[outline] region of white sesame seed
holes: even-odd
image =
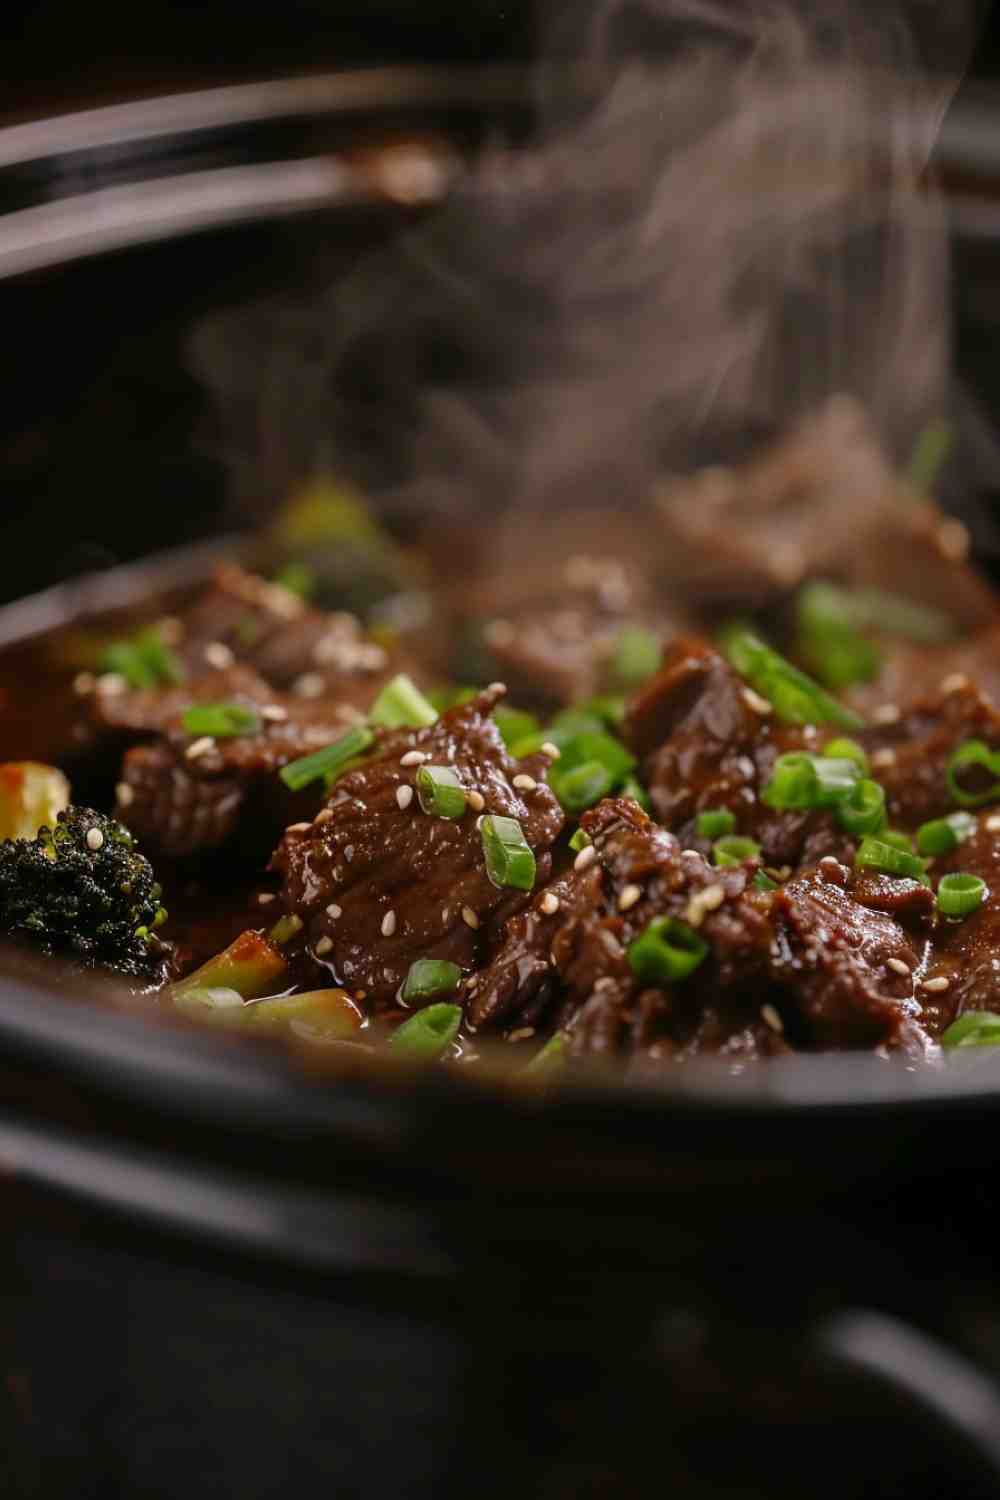
[[[694,858],[700,861],[703,857],[698,850],[689,848],[681,851],[681,858],[685,857]]]
[[[98,827],[91,827],[86,834],[86,844],[89,849],[96,852],[103,847],[105,841],[103,832]]]
[[[561,752],[558,746],[554,742],[546,741],[540,745],[541,752],[545,754],[550,760],[558,760],[561,756]]]
[[[502,695],[506,695],[508,690],[506,684],[500,681],[496,681],[488,685],[487,691],[492,694]]]
[[[901,975],[910,976],[911,971],[908,965],[901,959],[894,957],[890,957],[886,962],[888,968]]]
[[[427,755],[423,752],[418,750],[412,750],[401,756],[400,765],[406,767],[416,766],[421,764],[427,759]]]
[[[942,976],[922,981],[922,988],[928,992],[939,993],[947,989],[950,982],[947,977]]]
[[[548,892],[542,898],[539,904],[539,910],[546,915],[553,915],[560,909],[560,900],[554,893]]]
[[[478,928],[480,924],[478,915],[468,906],[463,906],[461,915],[463,920],[467,926],[474,930]]]
[[[194,760],[214,751],[216,747],[215,739],[210,736],[202,736],[192,742],[184,752],[187,759]]]
[[[339,865],[334,866],[332,874],[335,881],[340,882],[343,878],[343,868]]]
[[[287,710],[282,706],[275,704],[269,704],[263,706],[260,710],[261,717],[267,722],[278,723],[286,721],[288,717]]]
[[[890,747],[884,747],[873,752],[871,759],[872,766],[877,769],[886,769],[895,765],[897,761],[897,754],[896,750]]]
[[[441,914],[442,923],[447,925],[450,917],[450,912],[448,908],[443,908]]]
[[[990,832],[1000,832],[1000,815],[995,814],[986,819],[985,828]]]
[[[597,855],[596,849],[591,845],[587,845],[577,853],[574,863],[574,869],[579,872],[585,871],[596,861]]]
[[[476,789],[467,793],[467,801],[469,806],[474,812],[481,813],[485,807],[485,801],[482,795]]]
[[[287,826],[285,830],[287,834],[296,834],[310,831],[312,825],[308,822],[298,822],[291,825]]]
[[[334,900],[329,905],[326,910],[326,914],[332,921],[336,922],[337,918],[342,915],[341,909]]]
[[[96,685],[96,677],[91,673],[86,671],[77,673],[73,680],[73,689],[76,694],[84,696],[93,692]]]
[[[513,778],[512,785],[516,788],[520,790],[530,791],[536,789],[537,783],[533,777],[524,773],[520,773]]]
[[[401,785],[396,790],[396,800],[398,805],[401,810],[406,810],[410,805],[413,799],[413,788],[408,785]]]
[[[477,831],[481,830],[484,820],[484,814],[480,814],[475,821],[475,827]]]
[[[898,705],[890,703],[886,703],[876,708],[872,716],[874,722],[883,725],[891,725],[899,722],[901,715]]]
[[[344,855],[345,861],[349,863],[352,861],[354,853],[354,844],[348,844],[344,850]]]
[[[316,942],[314,950],[316,956],[321,957],[332,951],[334,945],[332,939],[328,936],[324,935]]]
[[[309,699],[314,699],[322,696],[324,689],[324,679],[318,673],[305,673],[298,678],[294,684],[293,689],[297,696]]]
[[[334,815],[332,810],[328,808],[323,808],[316,816],[313,821],[313,826],[322,826],[331,821]]]
[[[381,932],[383,936],[390,937],[396,932],[396,915],[394,910],[390,910],[384,915],[381,925]]]
[[[964,690],[969,684],[969,678],[962,672],[953,672],[942,679],[939,685],[940,692],[944,695],[950,695]]]
[[[783,1033],[784,1028],[782,1019],[773,1005],[767,1003],[761,1006],[761,1017],[771,1030],[779,1034]]]
[[[258,894],[257,899],[259,905],[268,905],[273,903],[276,898],[273,893],[263,892]]]
[[[122,807],[128,807],[135,801],[135,792],[133,787],[129,784],[125,782],[120,782],[116,788],[116,797],[118,804]]]
[[[210,666],[219,670],[226,670],[234,666],[235,658],[231,649],[222,642],[215,641],[208,644],[204,649],[204,657]]]
[[[768,715],[772,712],[771,702],[756,692],[751,688],[745,687],[742,694],[744,701],[751,710],[763,716]]]
[[[102,693],[109,696],[117,696],[125,693],[129,685],[125,677],[119,673],[109,672],[98,677],[96,684],[98,690]]]
[[[702,891],[694,894],[689,900],[685,914],[685,919],[690,925],[695,927],[700,926],[705,914],[718,908],[725,901],[725,891],[723,885],[715,883],[705,887]]]
[[[506,1039],[509,1043],[515,1043],[520,1041],[529,1039],[535,1035],[535,1028],[530,1026],[515,1029],[509,1033]]]
[[[617,903],[619,911],[625,911],[630,909],[641,899],[642,891],[638,885],[630,884],[625,886],[620,895]]]

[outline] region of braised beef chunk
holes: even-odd
[[[963,679],[971,682],[995,705],[1000,705],[1000,626],[991,625],[968,637],[943,645],[893,641],[883,651],[878,675],[871,681],[853,686],[846,695],[848,700],[866,719],[888,704],[905,705],[919,698],[932,698]]]
[[[990,822],[996,822],[996,813],[984,812],[978,816],[976,831],[949,854],[933,861],[932,872],[935,884],[942,875],[960,872],[980,877],[987,887],[981,906],[959,920],[940,919],[935,926],[931,948],[925,966],[921,996],[926,1010],[937,1017],[937,1031],[966,1011],[1000,1011],[1000,828],[990,828]]]
[[[695,833],[697,812],[723,809],[735,815],[737,833],[752,838],[760,845],[765,865],[782,867],[814,862],[828,853],[847,858],[855,846],[827,811],[778,811],[761,800],[779,754],[801,750],[818,753],[834,733],[827,728],[789,726],[776,721],[768,704],[757,696],[714,649],[702,640],[685,638],[671,645],[660,672],[628,703],[625,736],[641,762],[641,772],[656,818],[677,834],[683,845],[708,853],[710,844]]]
[[[870,756],[872,771],[884,788],[890,820],[908,829],[954,810],[955,800],[948,784],[947,769],[951,755],[964,740],[983,740],[991,749],[1000,747],[1000,714],[968,679],[957,679],[933,696],[902,707],[887,705],[882,716],[885,720],[859,736]]]
[[[198,676],[190,676],[182,683],[165,687],[129,690],[125,681],[110,674],[99,680],[88,700],[93,721],[103,729],[113,731],[130,740],[160,734],[191,704],[237,701],[262,704],[272,701],[274,695],[270,687],[254,669],[241,665],[234,665],[221,670],[209,670]]]
[[[228,737],[204,736],[187,730],[181,712],[169,718],[156,742],[137,745],[126,753],[117,790],[116,815],[133,830],[150,850],[176,858],[217,850],[238,836],[240,851],[263,859],[287,821],[312,815],[319,808],[320,794],[311,788],[294,795],[286,789],[276,773],[288,763],[337,740],[360,717],[351,705],[332,702],[310,703],[289,697],[280,699],[258,680],[252,686],[244,677],[241,689],[227,693],[224,702],[254,710],[260,726],[253,731]]]
[[[508,755],[491,716],[503,690],[490,689],[444,715],[431,727],[387,736],[370,760],[338,780],[324,810],[308,827],[288,829],[271,862],[283,879],[286,910],[302,919],[309,952],[340,982],[364,993],[375,1008],[392,1005],[412,963],[419,958],[451,960],[466,973],[479,965],[491,950],[503,921],[535,898],[531,893],[494,884],[487,871],[479,817],[491,814],[517,820],[536,861],[536,888],[544,884],[551,870],[551,847],[563,827],[563,813],[544,780],[547,761],[544,754],[518,764]],[[421,768],[446,768],[456,777],[467,799],[459,817],[440,816],[422,810],[418,775]]]

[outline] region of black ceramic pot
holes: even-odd
[[[277,1056],[161,1028],[87,1002],[54,967],[42,974],[6,963],[0,983],[0,1288],[0,1488],[4,1495],[66,1497],[365,1496],[569,1496],[1000,1495],[1000,1315],[992,1192],[1000,1154],[1000,1076],[988,1056],[961,1070],[916,1074],[866,1057],[798,1058],[738,1078],[692,1067],[655,1090],[624,1091],[600,1077],[534,1100],[444,1074],[402,1081],[356,1075],[331,1085]],[[72,577],[0,615],[2,650],[30,654],[35,635],[199,576],[212,546],[94,573],[107,558],[146,555],[229,523],[221,467],[202,445],[207,405],[183,362],[186,333],[206,311],[293,280],[311,235],[367,244],[412,212],[357,167],[363,144],[415,129],[462,150],[493,130],[523,131],[531,116],[516,76],[433,73],[362,75],[229,90],[0,133],[0,295],[4,404],[0,457],[5,510],[2,586],[9,598]],[[989,204],[984,198],[967,251],[978,275],[967,305],[989,306]],[[963,147],[969,177],[986,171],[975,131]]]

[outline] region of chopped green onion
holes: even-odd
[[[310,599],[315,592],[317,584],[316,572],[306,564],[300,561],[290,561],[274,577],[275,583],[305,600]]]
[[[951,423],[941,417],[928,423],[919,433],[905,474],[910,486],[919,496],[928,497],[932,495],[941,471],[948,457],[953,442],[953,431]]]
[[[535,1055],[525,1068],[523,1073],[537,1076],[547,1076],[555,1072],[563,1065],[565,1058],[566,1038],[558,1033],[549,1039],[546,1043]]]
[[[441,1056],[451,1044],[457,1035],[462,1019],[461,1006],[447,1003],[437,1003],[422,1009],[399,1026],[389,1039],[389,1047],[395,1052],[416,1060],[432,1060]]]
[[[433,689],[426,696],[428,701],[438,714],[469,701],[477,695],[477,688],[448,685]]]
[[[580,707],[586,714],[595,716],[601,721],[602,725],[614,733],[618,732],[624,720],[626,703],[623,697],[611,695],[600,695],[587,700]]]
[[[632,941],[627,950],[629,963],[636,977],[641,983],[658,986],[681,981],[690,976],[705,959],[709,951],[708,945],[693,928],[675,917],[658,917],[651,922],[642,934]]]
[[[755,875],[752,884],[755,889],[763,891],[772,891],[778,888],[777,883],[761,869]]]
[[[260,733],[262,725],[260,717],[254,708],[234,703],[225,703],[195,704],[185,710],[182,716],[182,724],[185,731],[192,735],[208,735],[214,738],[227,738]]]
[[[946,773],[949,790],[955,801],[966,807],[978,806],[1000,798],[1000,752],[994,752],[981,740],[969,740],[962,743],[953,753],[949,760]],[[991,778],[989,784],[984,786],[980,782],[979,789],[961,785],[958,779],[958,772],[979,768],[987,772]]]
[[[875,834],[886,824],[885,792],[879,784],[867,778],[858,781],[849,793],[838,802],[836,809],[837,820],[844,829],[854,835]]]
[[[924,861],[880,837],[866,836],[862,840],[855,857],[856,867],[872,869],[892,876],[919,879],[924,875]]]
[[[563,808],[570,812],[579,813],[596,804],[612,790],[613,778],[609,770],[600,761],[592,760],[575,767],[555,778],[550,771],[550,782]]]
[[[458,965],[445,960],[419,959],[411,965],[401,991],[402,1001],[422,1000],[436,995],[454,992],[461,980],[462,972]]]
[[[129,638],[113,642],[103,651],[99,665],[101,671],[121,675],[135,689],[153,688],[163,683],[176,683],[182,681],[184,674],[180,661],[164,642],[156,626],[139,631]]]
[[[282,780],[292,791],[297,791],[324,777],[331,778],[351,760],[370,746],[374,740],[374,733],[364,725],[356,725],[333,744],[289,763],[279,773]]]
[[[713,839],[732,833],[736,825],[736,820],[733,813],[725,809],[707,809],[697,815],[695,822],[696,833],[700,838]]]
[[[712,851],[714,864],[719,867],[735,866],[748,859],[757,858],[761,853],[760,845],[752,839],[731,835],[718,839],[713,845]]]
[[[488,877],[494,885],[501,888],[507,887],[527,891],[534,887],[536,872],[536,861],[518,820],[496,815],[485,815],[482,821],[480,829]]]
[[[954,873],[943,876],[938,885],[937,906],[942,914],[949,917],[963,917],[969,915],[980,906],[988,893],[986,884],[980,877],[965,873]]]
[[[572,836],[569,841],[569,847],[572,851],[577,852],[590,845],[592,841],[590,837],[583,828],[578,827]]]
[[[248,1000],[274,992],[287,982],[287,962],[276,946],[278,942],[273,933],[266,939],[262,933],[251,930],[241,934],[226,948],[171,987],[171,996],[176,998],[193,990],[229,990]]]
[[[651,806],[648,794],[643,786],[635,776],[629,776],[623,784],[620,790],[620,795],[636,802],[645,812],[649,813]]]
[[[760,797],[766,804],[780,810],[803,810],[836,806],[853,791],[858,781],[858,766],[854,760],[811,755],[805,752],[787,752],[775,761],[772,776]]]
[[[982,1011],[967,1011],[947,1028],[941,1036],[942,1045],[949,1048],[1000,1044],[1000,1015]]]
[[[935,857],[947,854],[975,832],[978,826],[975,818],[967,812],[957,812],[942,818],[926,822],[917,830],[916,839],[918,852],[925,856]]]
[[[863,720],[832,697],[817,683],[760,640],[753,632],[746,630],[730,633],[726,647],[728,658],[737,672],[744,676],[754,689],[770,701],[778,718],[788,722],[805,724],[832,722],[849,729],[860,728]]]
[[[914,853],[914,843],[909,835],[897,830],[884,829],[880,831],[878,836],[881,842],[888,844],[892,847],[910,854]]]
[[[613,664],[614,674],[621,683],[630,687],[637,686],[655,674],[659,667],[662,653],[659,639],[650,632],[639,627],[627,627],[618,637]]]
[[[540,726],[538,720],[532,713],[501,706],[494,710],[493,718],[502,739],[508,749],[519,741],[538,732]]]
[[[858,622],[852,618],[850,596],[832,585],[817,581],[804,585],[797,599],[798,648],[803,658],[829,688],[839,689],[858,681],[870,681],[878,671],[879,655],[872,643],[859,633]]]
[[[452,768],[444,766],[420,766],[416,773],[417,794],[422,810],[427,814],[453,820],[461,818],[467,809],[467,798],[458,776]]]
[[[406,674],[399,674],[386,684],[378,695],[369,712],[369,719],[372,724],[389,729],[427,727],[437,721],[438,715],[433,706]]]
[[[868,757],[862,746],[855,740],[841,736],[830,741],[824,746],[822,754],[825,758],[854,760],[862,776],[868,775],[870,767]]]
[[[545,737],[550,738],[562,749],[566,745],[576,736],[582,734],[605,734],[607,727],[603,718],[599,713],[584,705],[562,710],[554,717],[550,729],[545,733]]]

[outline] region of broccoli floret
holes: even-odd
[[[44,951],[72,956],[88,965],[107,967],[128,975],[150,977],[162,963],[163,948],[153,932],[167,917],[159,901],[162,893],[149,861],[140,853],[130,832],[114,819],[85,807],[72,806],[59,813],[53,828],[42,827],[35,839],[6,840],[0,843],[0,933],[24,935]]]

